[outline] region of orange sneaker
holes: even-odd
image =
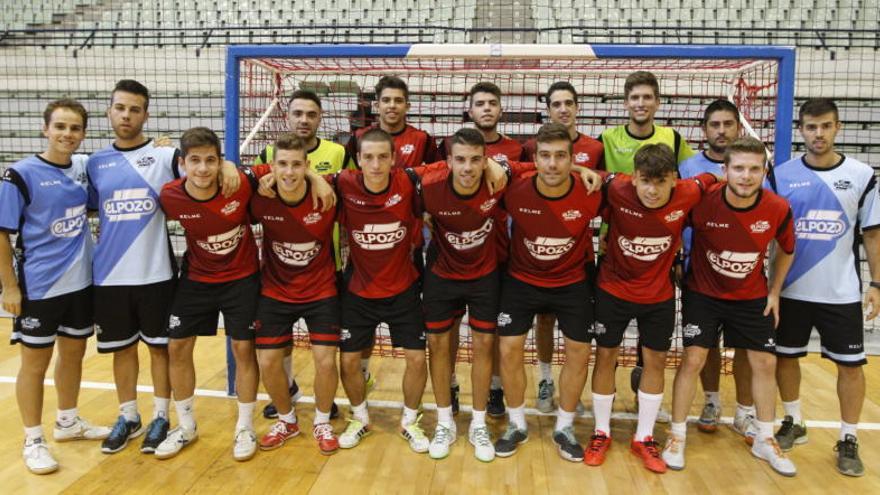
[[[279,419],[260,440],[259,445],[261,450],[272,450],[281,447],[287,439],[297,436],[300,432],[297,423],[288,423]]]
[[[331,455],[339,449],[339,442],[330,424],[328,423],[315,424],[313,430],[313,435],[317,442],[321,454],[326,455]]]
[[[631,443],[631,449],[632,453],[641,458],[646,468],[653,472],[661,474],[667,472],[667,466],[660,456],[658,448],[658,443],[650,436],[643,441],[638,441],[634,438]]]
[[[600,431],[592,436],[584,457],[584,463],[591,466],[601,466],[605,461],[606,454],[612,443],[612,439],[603,432]]]

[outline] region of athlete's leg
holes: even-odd
[[[493,372],[493,364],[496,346],[495,343],[497,339],[494,334],[481,332],[472,332],[472,346],[473,358],[471,366],[472,408],[479,411],[485,411],[487,406],[491,376]]]
[[[588,373],[588,367],[591,348],[590,344],[586,342],[579,342],[566,337],[564,340],[566,361],[560,373],[560,406],[562,410],[571,413],[575,412],[576,407],[584,388]]]
[[[20,414],[25,427],[36,427],[41,425],[45,375],[53,353],[53,347],[33,348],[21,345],[21,364],[17,375],[15,389]]]
[[[673,424],[685,422],[696,392],[696,380],[708,362],[708,356],[712,355],[712,350],[699,346],[693,345],[685,347],[683,359],[675,375],[673,390],[673,401],[672,420]],[[660,391],[662,392],[662,385]]]
[[[720,347],[709,349],[706,358],[705,363],[700,374],[700,380],[703,391],[707,394],[713,392],[718,393],[720,389],[721,357]]]
[[[452,368],[450,358],[450,346],[451,328],[445,331],[437,333],[428,333],[427,337],[430,354],[430,375],[435,398],[438,408],[445,408],[451,406],[451,396],[450,385]],[[406,381],[403,388],[406,392]],[[410,365],[409,360],[406,365]]]
[[[746,349],[738,348],[735,349],[733,365],[734,378],[736,386],[736,401],[738,405],[750,407],[754,405],[752,379],[751,359]],[[774,375],[774,385],[776,380]]]
[[[427,381],[427,371],[426,354],[424,349],[405,349],[405,360],[406,362],[404,375],[402,381],[402,385],[404,396],[404,403],[407,408],[412,409],[418,409]],[[448,358],[440,360],[448,363]],[[446,390],[448,394],[448,386]]]
[[[167,399],[171,397],[171,386],[169,374],[170,361],[168,348],[163,346],[148,346],[150,354],[151,376],[154,389],[154,396]]]
[[[71,338],[58,335],[56,339],[58,350],[55,367],[54,378],[58,401],[58,410],[66,410],[76,408],[79,394],[82,374],[82,362],[85,351],[87,339]]]
[[[168,347],[169,361],[170,380],[175,400],[180,401],[187,399],[193,396],[195,387],[195,371],[193,359],[193,353],[196,336],[170,339]],[[238,378],[238,369],[235,374]]]
[[[758,422],[773,422],[775,414],[776,377],[777,359],[775,355],[771,353],[753,350],[737,349],[737,351],[747,355],[748,363],[750,370],[751,392],[750,396],[754,396]]]
[[[139,370],[138,345],[134,344],[122,349],[116,350],[113,354],[113,371],[115,386],[119,403],[121,404],[136,400],[136,389]]]
[[[524,348],[526,335],[519,335],[515,336],[500,336],[499,342],[501,365],[501,375],[503,387],[507,398],[507,404],[509,408],[518,408],[524,405],[524,395],[526,380],[526,376],[524,366]]]
[[[281,414],[285,414],[289,413],[291,408],[287,377],[286,377],[283,365],[284,353],[284,348],[268,348],[264,349],[256,349],[261,378],[264,386],[273,404],[278,404],[277,410]],[[316,383],[318,379],[318,374],[316,374]]]
[[[330,413],[339,381],[339,375],[336,363],[336,359],[337,347],[326,345],[312,345],[312,351],[315,367],[315,374],[314,385],[316,409],[328,413]]]
[[[864,401],[866,388],[864,372],[861,365],[851,366],[838,363],[837,366],[838,375],[837,382],[837,390],[840,406],[842,421],[851,425],[856,425],[859,421]]]

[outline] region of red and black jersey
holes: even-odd
[[[786,253],[794,253],[795,241],[791,209],[786,200],[766,189],[761,190],[755,204],[747,209],[738,209],[730,205],[725,198],[726,183],[712,186],[702,200],[690,213],[690,223],[693,228],[694,237],[686,283],[689,289],[715,298],[733,300],[748,300],[766,297],[768,292],[767,281],[763,270],[766,251],[771,241],[775,238]]]
[[[427,132],[407,124],[400,132],[392,134],[395,146],[395,168],[404,168],[415,167],[427,163],[432,163],[439,160],[439,153],[434,138]],[[346,148],[350,156],[354,157],[356,163],[358,140],[370,129],[378,127],[378,123],[356,131],[347,144]]]
[[[241,279],[257,272],[259,268],[256,244],[251,230],[248,207],[254,187],[247,176],[240,172],[241,186],[231,198],[225,198],[219,191],[213,198],[203,201],[192,198],[185,190],[186,177],[164,184],[160,196],[160,203],[168,219],[179,221],[184,228],[187,248],[184,263],[184,276],[193,281],[209,283],[220,283]]]
[[[541,287],[560,287],[586,280],[586,263],[593,262],[592,230],[589,222],[598,214],[602,201],[602,194],[589,195],[579,177],[572,175],[571,188],[564,196],[557,198],[544,197],[537,189],[537,172],[529,172],[512,181],[504,196],[504,207],[513,220],[510,248],[509,271],[510,275],[526,283]]]
[[[262,251],[262,294],[276,300],[298,304],[308,303],[337,295],[335,267],[333,256],[333,228],[335,220],[335,211],[323,212],[313,208],[310,193],[310,183],[306,180],[307,188],[305,196],[295,204],[287,203],[279,196],[270,199],[255,194],[250,204],[252,218],[263,225]]]
[[[608,177],[604,190],[606,201],[602,219],[610,224],[607,240],[607,252],[600,265],[598,284],[602,289],[623,300],[643,304],[650,304],[665,301],[673,297],[674,291],[670,275],[670,271],[681,242],[681,234],[689,213],[700,201],[707,186],[717,182],[712,174],[702,174],[692,179],[678,180],[666,205],[653,209],[644,206],[639,199],[631,176],[616,174]]]
[[[520,160],[523,148],[520,142],[499,133],[499,138],[493,142],[487,142],[485,148],[485,155],[489,158],[491,158],[498,162],[506,161],[507,162]],[[442,159],[447,160],[451,149],[451,138],[445,138],[439,150]],[[528,161],[532,161],[530,157]]]
[[[573,143],[573,159],[574,165],[582,166],[595,170],[602,161],[604,153],[604,145],[599,141],[582,133],[578,133],[578,137]],[[537,144],[535,138],[531,138],[525,145],[520,159],[525,162],[532,162],[537,149]]]
[[[419,277],[412,260],[412,251],[420,216],[415,185],[405,169],[396,168],[391,170],[389,186],[383,192],[373,193],[366,189],[361,171],[344,170],[336,177],[336,187],[341,205],[339,222],[348,233],[351,262],[354,271],[347,288],[353,293],[364,298],[387,298],[401,293],[412,285]]]

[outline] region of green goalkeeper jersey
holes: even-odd
[[[327,174],[338,173],[344,168],[355,168],[354,163],[342,145],[331,141],[319,139],[316,147],[307,152],[307,156],[312,170],[321,175]],[[254,165],[258,165],[272,162],[274,158],[274,146],[269,145],[255,158]]]
[[[648,144],[665,144],[671,148],[675,155],[678,164],[696,153],[678,132],[673,129],[655,124],[651,135],[644,138],[638,138],[631,135],[628,130],[626,125],[617,126],[603,131],[599,139],[604,144],[604,158],[603,169],[612,172],[633,173],[634,163],[634,156],[638,149]]]

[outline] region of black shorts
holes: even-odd
[[[226,335],[235,340],[254,340],[255,334],[253,325],[260,292],[260,274],[256,273],[241,279],[220,283],[207,283],[194,281],[184,278],[180,280],[168,320],[169,337],[173,339],[217,335],[217,316],[222,312]]]
[[[93,287],[89,286],[81,290],[42,300],[34,300],[22,299],[21,315],[14,318],[11,339],[12,344],[18,343],[31,348],[53,347],[57,334],[64,337],[84,339],[94,334]]]
[[[118,351],[135,344],[140,340],[151,346],[163,347],[167,346],[168,340],[167,324],[169,311],[173,300],[176,283],[175,279],[146,285],[132,286],[95,286],[94,291],[95,320],[98,352],[105,353]]]
[[[451,329],[455,319],[461,317],[467,307],[469,327],[474,331],[494,334],[496,327],[500,297],[499,273],[495,271],[474,280],[456,280],[440,277],[428,268],[425,274],[423,289],[423,304],[427,329],[428,333],[444,333]]]
[[[682,295],[683,311],[682,334],[684,347],[697,346],[711,349],[717,347],[723,326],[724,346],[767,352],[775,352],[775,333],[772,314],[767,316],[763,314],[767,302],[766,298],[747,300],[725,300],[712,297],[696,292],[685,290]]]
[[[579,342],[589,342],[589,332],[594,320],[594,310],[590,283],[586,280],[565,286],[548,288],[531,285],[506,274],[502,278],[500,311],[497,319],[499,336],[521,336],[526,334],[531,327],[536,314],[555,314],[559,328],[566,338]]]
[[[861,303],[839,304],[820,303],[781,298],[780,303],[780,324],[777,332],[776,353],[782,357],[802,357],[806,355],[810,336],[814,327],[819,331],[822,356],[842,365],[858,366],[867,364],[864,346],[864,333],[862,307]]]
[[[409,288],[397,295],[388,298],[370,299],[361,297],[346,290],[342,297],[342,325],[340,347],[341,352],[358,352],[373,346],[376,328],[382,322],[388,325],[393,347],[416,350],[426,349],[424,317],[417,283],[413,283]]]
[[[305,320],[309,333],[309,338],[312,345],[338,346],[340,339],[340,305],[339,298],[335,296],[311,302],[298,304],[281,301],[267,296],[260,296],[257,309],[255,327],[255,337],[256,348],[261,349],[285,348],[292,344],[292,327],[301,317]]]
[[[627,301],[619,298],[597,287],[596,296],[596,323],[593,330],[593,335],[598,346],[608,348],[618,347],[622,343],[625,331],[632,319],[636,319],[639,330],[639,341],[643,346],[656,351],[666,351],[670,349],[675,326],[675,298],[658,303],[644,304]]]

